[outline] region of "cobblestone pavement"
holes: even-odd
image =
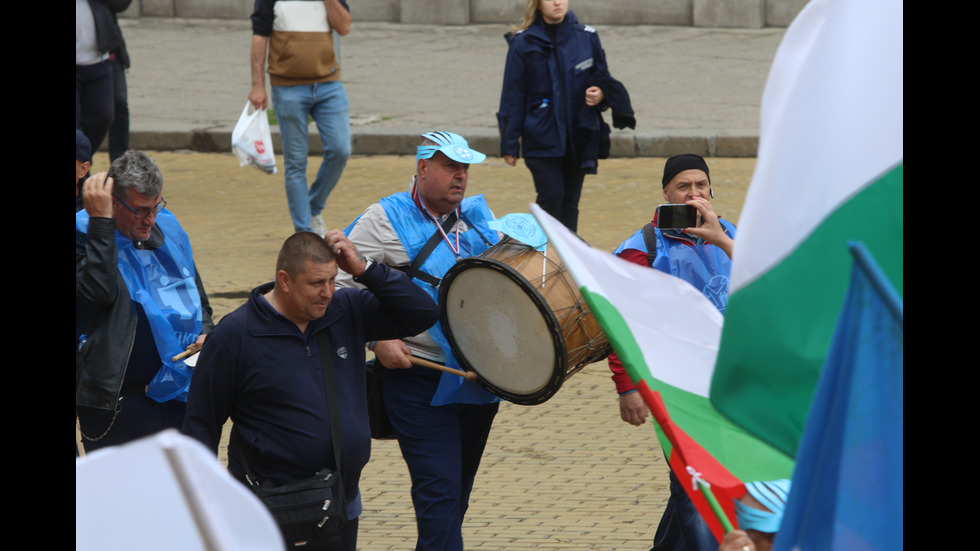
[[[571,377],[553,399],[539,406],[524,406],[502,403],[477,478],[464,527],[466,549],[648,550],[668,497],[667,468],[651,424],[636,428],[619,420],[617,398],[604,361]],[[241,304],[251,288],[272,278],[278,246],[292,232],[280,176],[268,176],[251,168],[239,168],[232,154],[151,152],[163,171],[168,204],[190,235],[198,266],[219,318]],[[604,160],[597,176],[587,177],[582,202],[581,234],[596,247],[609,251],[651,217],[659,196],[658,182],[664,159]],[[395,441],[377,441],[361,482],[364,504],[358,548],[366,551],[414,548],[415,530],[408,473]],[[352,157],[339,186],[329,199],[325,218],[329,227],[342,227],[378,198],[406,188],[414,165],[414,157]],[[512,168],[493,158],[471,169],[469,194],[485,192],[496,215],[525,211],[533,196],[530,174],[522,167]],[[754,159],[709,159],[716,191],[716,211],[735,222],[754,166]],[[100,153],[95,160],[95,171],[105,169],[108,159]]]

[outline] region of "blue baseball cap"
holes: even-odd
[[[791,488],[791,481],[784,479],[775,481],[761,482],[751,482],[745,484],[746,489],[755,499],[770,511],[765,511],[751,507],[742,503],[738,500],[734,501],[736,515],[740,529],[746,530],[752,529],[760,532],[771,533],[778,532]]]
[[[434,142],[439,145],[418,145],[417,150],[417,161],[423,159],[429,159],[437,152],[441,152],[449,158],[455,161],[468,164],[474,164],[481,163],[486,159],[486,155],[470,148],[466,139],[457,134],[443,131],[436,131],[420,135],[423,137]]]

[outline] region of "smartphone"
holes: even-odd
[[[665,204],[657,207],[657,226],[661,229],[682,229],[697,226],[697,209],[693,206],[686,204]]]

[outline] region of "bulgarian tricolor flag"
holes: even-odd
[[[670,466],[719,540],[723,535],[725,523],[734,524],[733,500],[744,495],[746,481],[787,479],[792,476],[793,460],[721,416],[709,402],[709,389],[722,328],[722,315],[702,293],[683,280],[624,260],[589,246],[533,203],[530,208],[547,234],[550,246],[556,250],[654,416],[659,439]],[[719,511],[712,507],[710,497],[700,488],[695,490],[695,479],[705,482],[718,503]]]
[[[849,286],[852,262],[847,242],[862,242],[903,297],[903,3],[886,0],[812,0],[789,27],[777,53],[763,97],[758,163],[740,218],[726,317],[710,393],[712,403],[727,417],[790,455],[795,455],[810,403]]]
[[[791,478],[794,457],[813,393],[848,286],[851,269],[848,241],[864,242],[895,287],[903,294],[903,66],[902,5],[882,0],[811,0],[788,30],[776,56],[763,99],[757,169],[742,212],[735,249],[731,291],[724,320],[702,294],[684,281],[622,260],[587,246],[535,205],[531,207],[657,419],[661,441],[674,472],[690,488],[694,474],[710,483],[723,508],[745,491],[739,482]],[[706,514],[702,492],[688,491],[717,535],[719,525]]]

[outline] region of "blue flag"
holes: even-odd
[[[901,550],[903,545],[903,302],[862,245],[851,245],[855,261],[849,290],[808,416],[797,456],[790,496],[774,546],[774,550]]]
[[[547,246],[547,236],[533,215],[524,213],[511,213],[492,221],[488,222],[489,227],[540,251],[544,251]]]

